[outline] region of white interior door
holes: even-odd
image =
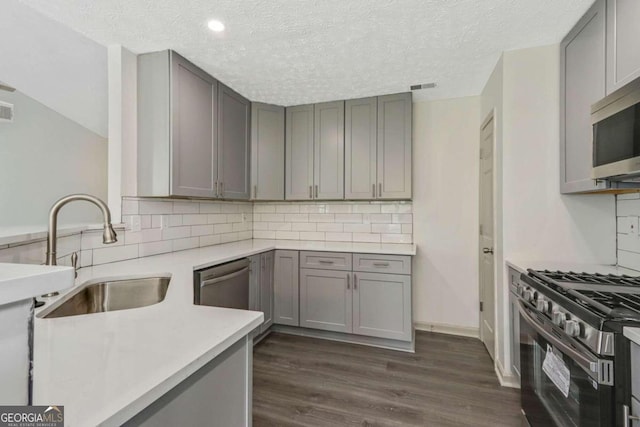
[[[493,180],[494,119],[492,114],[485,122],[481,128],[480,153],[480,173],[479,180],[480,184],[479,205],[479,259],[480,309],[480,331],[481,339],[485,345],[491,357],[495,359],[495,305],[494,301],[495,289],[494,231]]]

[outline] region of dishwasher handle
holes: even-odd
[[[249,267],[248,266],[236,271],[220,277],[216,277],[211,279],[205,280],[200,283],[200,287],[202,288],[211,285],[224,281],[234,278],[243,274],[248,271],[249,271]]]

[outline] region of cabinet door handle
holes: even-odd
[[[221,180],[220,185],[220,197],[223,197],[224,195],[224,184]]]
[[[375,183],[373,184],[372,185],[372,198],[375,198],[376,196],[376,187]]]
[[[357,290],[357,278],[356,273],[353,274],[354,280],[353,289],[356,290]]]
[[[254,185],[254,199],[257,198],[257,185]]]
[[[312,199],[313,199],[313,194],[312,190],[313,192],[312,187],[314,186],[310,185],[309,188],[309,198]]]
[[[379,183],[378,187],[379,189],[378,193],[378,197],[382,197],[382,183]]]
[[[219,197],[218,184],[217,180],[216,182],[215,180],[215,196],[216,198]]]
[[[315,198],[318,198],[318,185],[315,185]]]
[[[347,290],[351,289],[350,288],[350,274],[347,274]]]
[[[388,267],[389,265],[389,263],[387,262],[375,262],[372,264],[376,267]]]

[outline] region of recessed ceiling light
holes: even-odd
[[[216,32],[220,32],[224,31],[225,27],[223,23],[221,21],[217,20],[210,20],[208,23],[208,28],[213,31]]]

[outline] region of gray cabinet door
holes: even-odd
[[[245,98],[223,84],[219,84],[218,105],[218,178],[221,196],[226,199],[235,199],[248,200],[250,195],[250,102]]]
[[[363,335],[407,341],[412,340],[411,293],[411,276],[375,273],[354,273],[353,294],[353,333]]]
[[[298,251],[277,250],[275,253],[274,274],[274,323],[284,325],[299,326],[299,262]]]
[[[250,262],[249,295],[249,300],[248,309],[254,311],[261,311],[261,297],[260,293],[261,281],[261,255],[255,255],[248,258]]]
[[[591,178],[593,160],[592,149],[591,105],[605,96],[605,72],[606,54],[605,31],[605,0],[598,0],[564,39],[561,44],[561,49],[560,144],[560,185],[562,193],[586,192],[607,188],[604,181],[596,181]]]
[[[344,101],[338,101],[316,104],[314,108],[314,198],[323,200],[344,199]]]
[[[286,108],[286,130],[285,135],[286,139],[285,182],[285,199],[290,200],[308,200],[313,198],[313,177],[314,123],[314,110],[313,105],[298,106]]]
[[[349,100],[345,102],[345,199],[363,199],[367,200],[376,198],[377,168],[377,97]]]
[[[261,260],[260,289],[260,309],[264,314],[264,322],[261,327],[261,333],[266,331],[273,323],[274,293],[274,252],[272,251],[260,255]]]
[[[640,38],[640,0],[607,0],[607,94],[615,91],[636,78],[640,77],[640,49],[638,45]]]
[[[255,200],[284,200],[285,154],[285,134],[284,130],[285,122],[285,107],[259,103],[252,103],[251,118],[252,122],[251,135],[252,144],[251,149],[252,164],[251,173],[252,193],[251,197]]]
[[[412,101],[411,93],[396,94],[378,97],[377,142],[378,146],[377,155],[377,172],[378,188],[377,197],[383,199],[411,199],[412,191]]]
[[[341,271],[309,269],[300,269],[300,326],[310,328],[337,332],[352,333],[352,307],[351,272]]]
[[[171,104],[172,126],[171,163],[171,195],[203,197],[215,197],[215,188],[214,183],[217,173],[216,132],[216,81],[207,74],[174,52],[171,52]]]

